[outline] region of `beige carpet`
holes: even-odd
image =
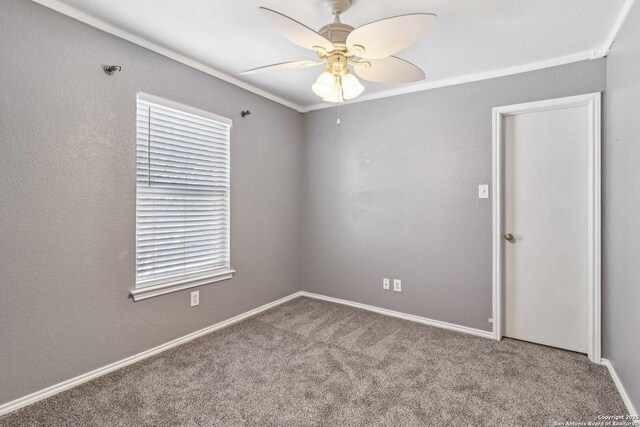
[[[584,355],[508,339],[498,342],[384,316],[344,306],[306,298],[298,298],[257,316],[42,401],[0,418],[0,426],[292,426],[551,426],[558,421],[595,421],[599,414],[622,414],[627,412],[605,367],[592,364]]]

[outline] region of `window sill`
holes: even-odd
[[[130,291],[130,295],[134,301],[138,301],[190,288],[209,284],[230,279],[234,276],[235,270],[222,270],[208,275],[174,281],[160,284],[141,287]]]

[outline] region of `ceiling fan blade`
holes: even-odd
[[[348,49],[356,52],[356,56],[368,59],[375,59],[387,57],[399,52],[419,40],[426,31],[434,25],[437,16],[433,14],[420,13],[422,14],[411,14],[393,17],[373,22],[360,27],[351,32],[348,37],[346,42]]]
[[[295,69],[301,69],[321,65],[325,62],[323,61],[294,61],[290,62],[287,62],[275,64],[267,66],[260,67],[244,71],[239,74],[246,75],[256,74],[275,71]]]
[[[354,65],[354,69],[356,74],[363,79],[371,82],[386,83],[408,83],[423,80],[425,76],[424,72],[418,67],[406,61],[396,57],[391,56],[386,58],[361,60],[361,64]]]
[[[278,12],[260,6],[260,11],[265,18],[271,23],[280,34],[295,44],[314,51],[323,50],[330,52],[334,50],[334,46],[332,42],[326,39],[310,28]]]

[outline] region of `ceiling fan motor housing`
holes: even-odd
[[[319,30],[319,34],[333,43],[336,51],[345,52],[347,51],[346,42],[347,37],[355,28],[340,22],[340,14],[344,13],[351,5],[351,0],[324,0],[325,7],[336,17],[334,22],[323,27]]]
[[[325,26],[320,29],[319,34],[333,43],[335,47],[335,50],[345,52],[347,51],[346,42],[348,35],[355,29],[351,26],[347,25],[340,22],[335,22]]]

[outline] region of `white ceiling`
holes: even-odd
[[[437,24],[421,41],[397,55],[421,67],[427,74],[427,81],[406,85],[383,85],[364,82],[366,90],[361,100],[538,68],[604,55],[607,41],[630,0],[354,0],[353,5],[342,17],[343,22],[356,27],[382,18],[415,12],[428,12],[438,14]],[[294,45],[276,33],[258,12],[258,7],[263,6],[282,12],[316,30],[331,21],[331,16],[319,0],[35,0],[43,4],[86,21],[96,18],[116,28],[140,37],[288,101],[300,110],[320,107],[319,100],[311,91],[311,84],[323,69],[319,68],[279,72],[267,75],[239,76],[242,70],[290,60],[314,59],[314,53]]]

